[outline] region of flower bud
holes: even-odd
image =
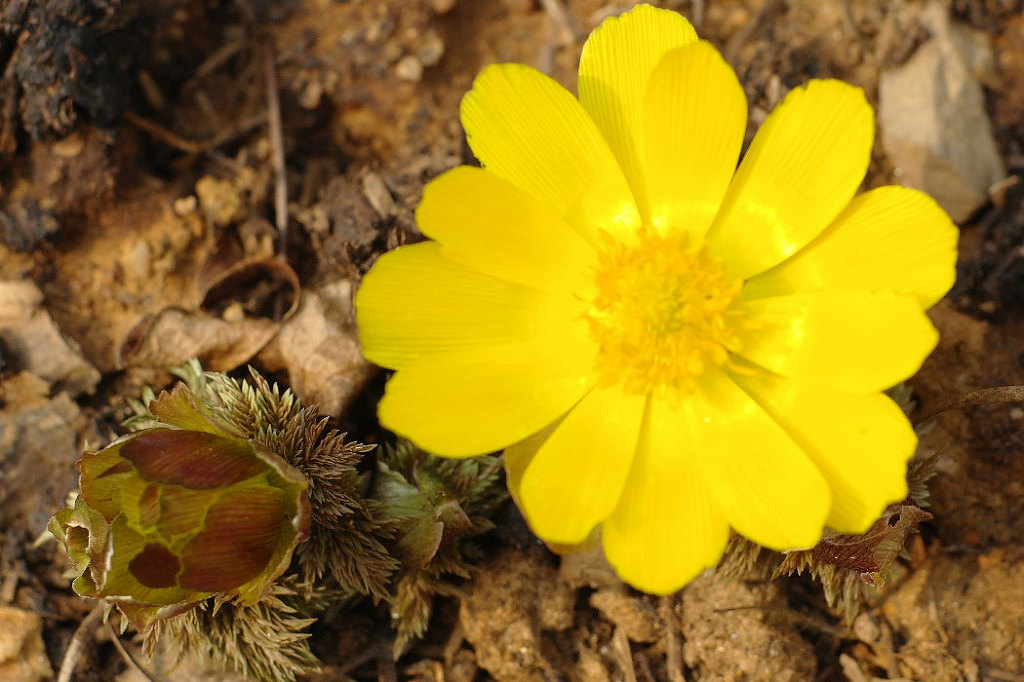
[[[200,429],[155,428],[126,436],[96,453],[86,453],[78,463],[81,491],[74,506],[57,513],[49,528],[65,545],[77,576],[72,587],[82,596],[107,599],[117,604],[141,631],[155,619],[175,615],[212,596],[248,604],[258,601],[268,587],[289,565],[293,549],[308,534],[309,506],[306,477],[278,456],[247,439],[237,437],[196,412],[184,420],[179,412],[167,421]],[[154,413],[163,405],[187,410],[189,401],[182,395],[167,394],[153,404]]]

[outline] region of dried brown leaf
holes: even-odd
[[[15,368],[28,371],[61,390],[73,395],[92,391],[100,379],[100,373],[87,361],[79,353],[63,335],[49,314],[42,308],[43,296],[34,283],[27,281],[1,281],[0,286],[0,336],[6,347],[5,356],[8,352],[12,357],[11,363]]]
[[[317,404],[321,414],[337,417],[348,407],[377,370],[361,356],[356,335],[352,299],[352,283],[346,280],[338,280],[313,291],[303,291],[296,314],[284,323],[279,334],[260,355],[261,362],[270,370],[287,369],[292,390],[307,404]]]
[[[246,318],[231,322],[202,313],[192,313],[179,308],[169,307],[153,315],[147,316],[137,323],[122,342],[118,350],[119,367],[169,367],[183,364],[193,357],[199,358],[203,365],[215,371],[228,371],[246,362],[259,352],[278,331],[280,324],[265,318]]]

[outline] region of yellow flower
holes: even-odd
[[[365,356],[396,371],[378,408],[382,423],[431,452],[458,457],[506,449],[510,487],[535,533],[552,544],[581,544],[599,527],[607,558],[625,580],[646,592],[671,593],[720,558],[732,529],[762,545],[779,550],[815,545],[825,525],[846,533],[864,532],[888,503],[906,496],[905,467],[917,440],[903,413],[881,391],[912,375],[937,343],[937,333],[924,312],[953,284],[957,229],[931,198],[909,189],[888,186],[854,196],[869,164],[874,116],[861,90],[835,80],[815,80],[792,91],[765,120],[737,169],[748,112],[743,90],[722,56],[676,13],[642,5],[601,25],[587,41],[579,68],[579,100],[549,78],[520,64],[487,67],[462,102],[461,119],[482,168],[458,167],[428,184],[416,218],[431,241],[401,248],[380,258],[356,298]]]

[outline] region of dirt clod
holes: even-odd
[[[0,606],[0,678],[8,682],[36,682],[51,676],[52,672],[45,654],[42,638],[42,621],[34,612]]]

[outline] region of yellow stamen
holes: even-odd
[[[601,251],[594,275],[595,297],[586,315],[599,348],[599,370],[603,384],[620,384],[630,393],[687,394],[709,362],[720,366],[739,345],[729,308],[742,289],[742,281],[725,282],[725,267],[720,260],[709,255],[704,247],[690,245],[685,234],[665,235],[644,229],[635,241],[624,244],[608,238]]]

